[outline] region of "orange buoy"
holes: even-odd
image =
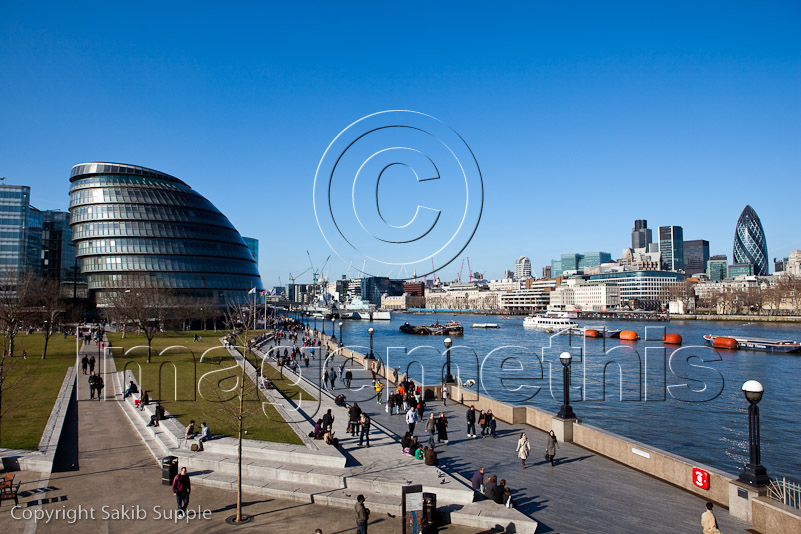
[[[713,347],[716,348],[735,350],[739,348],[739,344],[737,340],[733,338],[725,337],[716,337],[713,341]]]
[[[600,337],[599,336],[599,334],[597,330],[593,329],[588,329],[586,330],[585,331],[585,337],[594,338]]]
[[[619,338],[622,340],[631,341],[635,341],[641,338],[640,337],[635,331],[627,330],[625,330],[620,332]]]
[[[682,344],[682,339],[681,335],[674,333],[666,333],[663,337],[662,341],[667,344],[674,344],[678,345]]]

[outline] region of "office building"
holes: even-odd
[[[259,240],[254,238],[246,237],[243,236],[242,238],[244,242],[250,251],[256,264],[258,265],[259,257]]]
[[[599,252],[587,252],[583,254],[576,253],[562,254],[558,260],[554,259],[551,266],[551,276],[556,277],[561,276],[565,273],[572,273],[582,271],[586,268],[597,267],[604,263],[611,262],[611,254],[607,252]]]
[[[404,284],[402,280],[393,280],[386,277],[368,277],[361,279],[360,283],[361,287],[361,297],[363,301],[377,306],[381,306],[381,299],[382,295],[395,296],[403,295],[404,291]]]
[[[425,283],[421,281],[422,282],[404,282],[404,292],[410,296],[419,297],[424,297],[425,293]]]
[[[715,255],[710,258],[707,263],[707,275],[710,281],[719,282],[728,278],[729,278],[728,269],[728,260],[726,255]]]
[[[738,264],[747,263],[753,265],[753,274],[761,276],[769,275],[768,252],[766,238],[760,219],[751,206],[747,205],[743,210],[736,224],[733,249],[733,263]]]
[[[531,262],[529,258],[524,256],[521,256],[516,260],[515,265],[515,271],[514,278],[518,280],[526,279],[531,277]]]
[[[613,284],[619,287],[621,304],[629,303],[640,309],[658,310],[669,300],[671,288],[683,282],[686,278],[682,273],[662,271],[622,271],[592,275],[587,279],[587,284]]]
[[[683,233],[683,228],[680,226],[659,226],[659,249],[661,254],[662,268],[668,271],[680,271],[684,270]]]
[[[707,263],[709,260],[709,242],[705,240],[691,240],[689,241],[684,241],[683,247],[684,261],[684,271],[687,276],[691,276],[697,274],[706,272]]]
[[[0,279],[16,279],[24,273],[29,272],[37,276],[41,274],[41,255],[42,213],[30,204],[30,187],[0,184],[0,271]]]
[[[652,230],[647,228],[647,220],[635,220],[635,224],[632,230],[631,242],[632,242],[631,248],[635,249],[646,248],[652,243]]]
[[[789,274],[797,276],[801,276],[801,250],[793,250],[790,254],[785,263],[785,271]]]
[[[728,266],[728,278],[735,279],[740,276],[749,276],[755,274],[754,269],[754,264],[748,263],[735,263]]]
[[[108,306],[119,292],[143,287],[169,290],[171,298],[188,297],[208,299],[220,307],[233,300],[243,299],[251,288],[261,291],[263,287],[254,258],[238,231],[214,205],[181,180],[165,173],[134,165],[99,162],[74,165],[71,172],[70,203],[71,226],[82,273],[87,276],[88,287],[99,307]]]
[[[542,278],[551,278],[552,276],[552,266],[548,265],[547,265],[542,268]]]
[[[554,289],[550,294],[550,303],[547,309],[561,311],[571,310],[590,311],[603,311],[617,308],[620,304],[620,289],[615,283],[605,284],[589,284],[582,280],[574,279],[569,279]]]

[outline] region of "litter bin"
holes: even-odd
[[[423,522],[424,526],[423,531],[425,534],[436,533],[438,529],[436,495],[435,493],[431,493],[423,492]]]
[[[171,485],[174,479],[178,473],[178,458],[175,456],[167,456],[162,459],[162,485]]]

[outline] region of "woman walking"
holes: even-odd
[[[548,435],[546,449],[546,460],[550,461],[551,465],[554,466],[554,462],[555,452],[559,447],[557,439],[553,430],[551,430]]]
[[[448,444],[448,438],[447,429],[448,423],[444,412],[442,412],[439,417],[437,421],[438,443],[445,442],[445,444]]]
[[[517,445],[516,451],[524,469],[526,468],[525,462],[531,450],[531,447],[525,433],[522,433]]]

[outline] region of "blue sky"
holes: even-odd
[[[616,257],[629,242],[634,218],[646,218],[650,226],[682,224],[686,239],[709,239],[712,253],[730,253],[735,222],[744,205],[751,204],[763,220],[771,258],[801,247],[795,213],[801,188],[801,8],[798,2],[678,2],[574,2],[399,4],[358,3],[250,4],[141,2],[127,7],[113,3],[29,4],[5,1],[0,8],[0,175],[9,183],[31,185],[33,204],[42,209],[67,209],[69,167],[83,161],[117,161],[152,167],[179,177],[216,204],[242,233],[261,240],[260,271],[268,287],[308,267],[307,248],[318,265],[331,253],[315,221],[311,190],[319,161],[331,141],[355,120],[383,110],[412,110],[432,115],[456,131],[468,143],[482,171],[485,197],[481,223],[465,251],[474,269],[496,278],[522,254],[531,257],[536,273],[558,253],[606,250]],[[382,203],[399,222],[408,216],[413,184],[401,171],[381,186]],[[335,256],[326,268],[333,278],[349,267]],[[440,272],[443,279],[455,277],[461,258]]]

